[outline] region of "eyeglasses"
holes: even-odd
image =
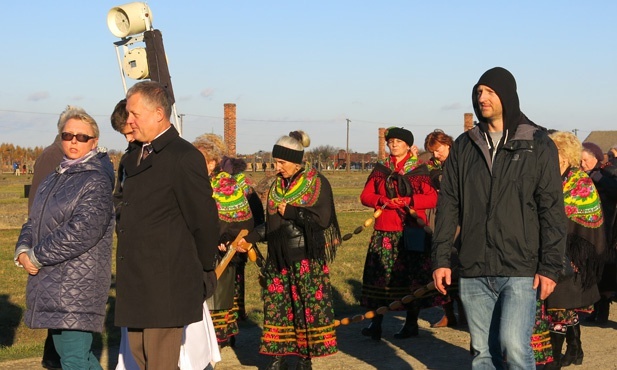
[[[85,143],[89,141],[90,139],[94,139],[96,137],[92,137],[85,134],[75,134],[67,132],[61,132],[61,137],[63,141],[72,141],[73,138],[76,138],[78,142]]]

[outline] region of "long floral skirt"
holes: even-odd
[[[236,265],[236,274],[234,287],[235,291],[234,298],[234,305],[233,310],[239,320],[246,320],[247,316],[245,306],[245,270],[246,262],[243,262]]]
[[[375,230],[370,241],[364,267],[361,302],[362,306],[373,309],[383,306],[387,306],[394,301],[399,301],[405,296],[411,294],[417,289],[432,281],[432,269],[429,252],[424,253],[405,250],[402,232],[388,232]],[[450,301],[449,297],[438,294],[431,294],[420,302],[421,307],[429,307],[441,305]]]
[[[553,362],[553,353],[550,338],[549,321],[544,304],[543,300],[536,300],[536,313],[535,322],[532,334],[531,343],[535,359],[537,365]]]
[[[264,323],[259,353],[269,355],[295,355],[314,358],[333,354],[338,351],[334,321],[334,311],[332,301],[332,294],[328,266],[322,261],[311,260],[305,259],[279,271],[272,262],[267,264],[265,274],[265,287],[263,291],[264,309]]]
[[[537,299],[536,306],[536,318],[531,341],[537,366],[538,365],[548,363],[554,361],[554,356],[550,339],[550,332],[557,333],[565,336],[568,326],[574,326],[579,324],[579,312],[589,313],[593,310],[593,306],[579,308],[577,309],[546,309],[543,301]]]
[[[237,307],[233,306],[235,307],[230,310],[214,310],[210,311],[210,313],[213,323],[217,339],[218,342],[222,344],[228,341],[229,337],[239,334],[239,328],[237,322],[238,316]]]

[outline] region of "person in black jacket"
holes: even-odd
[[[590,142],[583,142],[582,146],[580,166],[589,176],[593,181],[599,195],[605,220],[605,226],[606,240],[611,241],[614,232],[613,226],[617,201],[617,179],[610,175],[610,162],[604,163],[604,154],[601,148],[597,144]],[[600,325],[606,325],[609,318],[611,299],[617,289],[616,270],[617,272],[615,248],[607,248],[606,253],[604,256],[605,261],[602,278],[598,284],[601,295],[600,299],[594,305],[594,311],[585,320]]]
[[[504,68],[496,67],[484,73],[472,90],[472,101],[479,124],[456,139],[444,168],[437,210],[436,226],[433,242],[433,277],[437,289],[444,294],[451,281],[450,257],[457,225],[460,225],[460,294],[466,309],[472,344],[472,368],[503,368],[506,361],[508,368],[533,369],[535,362],[530,342],[535,316],[536,293],[544,300],[553,291],[563,264],[566,236],[566,222],[557,149],[544,128],[537,126],[520,111],[515,78]]]
[[[302,164],[305,149],[310,143],[310,138],[302,131],[293,131],[287,136],[281,137],[274,146],[272,153],[277,173],[276,177],[270,188],[266,204],[266,223],[258,226],[238,243],[238,250],[247,248],[247,243],[267,241],[268,245],[267,259],[261,272],[263,276],[264,324],[259,353],[271,356],[273,361],[268,365],[267,370],[282,370],[288,368],[287,356],[300,356],[296,370],[312,370],[312,358],[332,355],[338,351],[334,319],[333,298],[328,265],[334,258],[336,249],[342,242],[335,209],[331,186],[326,178],[314,168],[306,168]]]
[[[118,224],[118,246],[116,262],[117,275],[117,297],[115,313],[115,325],[128,327],[128,340],[133,356],[141,368],[156,369],[175,369],[178,365],[184,326],[203,319],[203,301],[207,294],[204,277],[210,282],[213,275],[219,235],[217,211],[203,155],[190,143],[180,137],[177,131],[171,124],[172,100],[163,85],[152,80],[134,84],[127,93],[128,124],[132,127],[134,139],[142,143],[142,147],[128,152],[122,161],[125,173],[122,189],[122,209]]]

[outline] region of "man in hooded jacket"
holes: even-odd
[[[433,239],[433,277],[437,289],[444,294],[451,281],[450,253],[457,225],[460,225],[460,294],[467,313],[471,337],[474,369],[506,368],[515,369],[534,369],[535,363],[530,342],[535,318],[536,298],[544,299],[553,291],[562,268],[566,237],[566,224],[557,149],[543,128],[533,123],[520,111],[515,79],[509,71],[497,66],[484,73],[472,90],[472,101],[479,125],[457,137],[445,165],[438,203],[435,232]]]

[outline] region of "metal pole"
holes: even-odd
[[[125,95],[127,91],[127,87],[125,78],[124,71],[120,54],[118,44],[115,44],[115,47],[118,64],[120,69],[121,79],[124,91]]]
[[[349,144],[349,123],[351,122],[350,119],[346,119],[347,123],[347,135],[346,154],[346,172],[350,172],[351,171],[350,167],[350,163]]]
[[[182,136],[183,128],[183,119],[185,115],[186,114],[178,114],[179,119],[178,126],[179,126],[178,129],[181,136]],[[175,103],[174,106],[175,108]]]

